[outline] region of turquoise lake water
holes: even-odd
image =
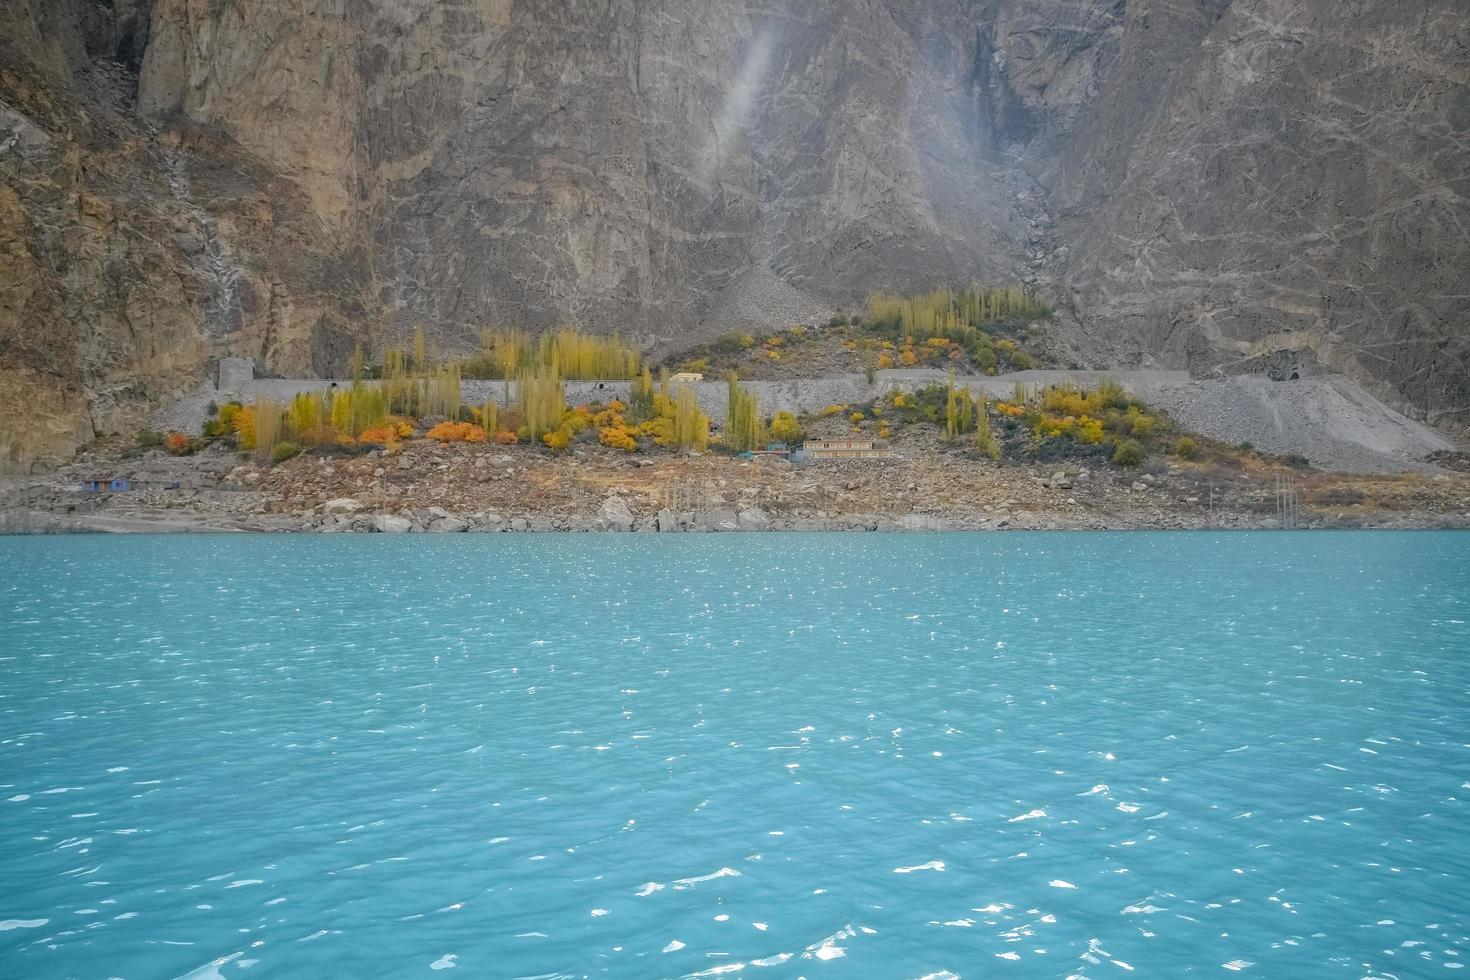
[[[1470,955],[1470,534],[1383,533],[641,536],[0,538],[0,977],[641,977],[715,975],[789,977],[1454,976]]]

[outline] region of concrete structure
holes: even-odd
[[[227,357],[219,359],[216,377],[216,387],[219,391],[243,394],[249,390],[256,378],[256,361],[250,357]]]
[[[803,448],[815,459],[886,459],[894,457],[893,451],[886,442],[869,439],[831,439],[829,440],[808,440]]]
[[[764,448],[744,452],[739,455],[743,458],[751,460],[764,457],[787,459],[791,454],[791,450],[788,444],[784,442],[770,442]]]
[[[696,384],[704,381],[704,375],[701,373],[689,372],[681,372],[671,376],[670,379],[671,384]]]

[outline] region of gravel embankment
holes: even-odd
[[[1269,454],[1297,454],[1326,469],[1352,473],[1434,471],[1424,459],[1431,453],[1455,448],[1445,436],[1390,409],[1345,378],[1326,377],[1279,383],[1256,377],[1239,377],[1230,379],[1149,385],[1139,395],[1187,427],[1224,443],[1248,443]]]

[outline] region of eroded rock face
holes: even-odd
[[[1164,8],[1141,13],[1154,37],[1200,37],[1198,45],[1124,55],[1090,124],[1079,131],[1055,193],[1070,254],[1057,265],[1082,321],[1126,361],[1241,373],[1264,371],[1283,381],[1292,372],[1341,371],[1387,400],[1433,421],[1459,427],[1470,421],[1470,335],[1464,286],[1470,255],[1466,226],[1470,188],[1470,18],[1455,0],[1399,3],[1320,0],[1235,0],[1181,13],[1182,4],[1133,4],[1125,46],[1142,33],[1134,7]],[[1169,66],[1161,96],[1144,96],[1160,82],[1159,65]]]
[[[538,3],[326,2],[159,0],[139,87],[139,107],[149,117],[217,126],[303,189],[327,228],[372,250],[379,301],[406,322],[425,319],[448,337],[472,337],[488,320],[546,327],[571,319],[595,328],[672,337],[732,317],[764,322],[773,312],[810,313],[878,287],[912,288],[974,278],[1015,279],[1024,273],[1024,231],[1014,199],[1030,179],[996,162],[976,111],[974,5],[948,0],[916,14],[908,1],[687,4],[684,0]]]
[[[733,0],[233,0],[0,0],[0,367],[8,467],[53,461],[92,435],[128,429],[146,407],[200,379],[211,357],[247,353],[278,374],[335,373],[359,339],[375,346],[422,323],[451,351],[491,323],[543,328],[565,322],[677,343],[751,324],[778,326],[859,302],[872,288],[915,290],[978,279],[1037,283],[1059,305],[1058,337],[1097,366],[1143,364],[1241,372],[1340,369],[1400,406],[1451,424],[1467,422],[1465,306],[1456,273],[1468,267],[1465,133],[1470,127],[1470,20],[1457,0]]]
[[[291,176],[272,170],[219,129],[182,124],[161,129],[137,113],[133,92],[152,14],[148,3],[71,0],[53,5],[0,1],[0,400],[0,470],[27,470],[54,464],[97,436],[132,433],[156,404],[198,386],[216,356],[249,353],[283,374],[323,370],[324,355],[343,358],[374,326],[366,253],[326,236],[309,196]]]

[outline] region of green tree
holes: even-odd
[[[727,447],[736,452],[748,451],[760,448],[764,441],[764,436],[757,397],[740,386],[738,373],[731,371],[728,377],[729,390],[724,442]]]
[[[994,437],[990,421],[988,400],[982,396],[977,406],[977,419],[975,431],[975,444],[978,451],[993,460],[998,460],[1001,454],[999,446]]]
[[[650,368],[645,364],[640,375],[631,383],[628,416],[636,421],[646,421],[654,416],[654,382]]]
[[[1125,467],[1131,467],[1139,465],[1144,461],[1146,455],[1142,447],[1137,441],[1130,439],[1118,444],[1113,457],[1113,462],[1117,465]]]
[[[948,438],[955,439],[974,430],[975,422],[973,396],[968,388],[960,389],[955,386],[953,373],[951,373],[947,389],[946,416],[946,430]]]
[[[675,404],[675,413],[673,423],[673,443],[680,449],[692,451],[703,451],[707,448],[709,437],[709,418],[701,411],[694,389],[687,385],[680,385]]]
[[[519,410],[522,422],[522,437],[527,441],[535,441],[560,429],[566,409],[564,391],[560,377],[552,370],[544,368],[539,371],[526,371],[520,376],[517,393]]]

